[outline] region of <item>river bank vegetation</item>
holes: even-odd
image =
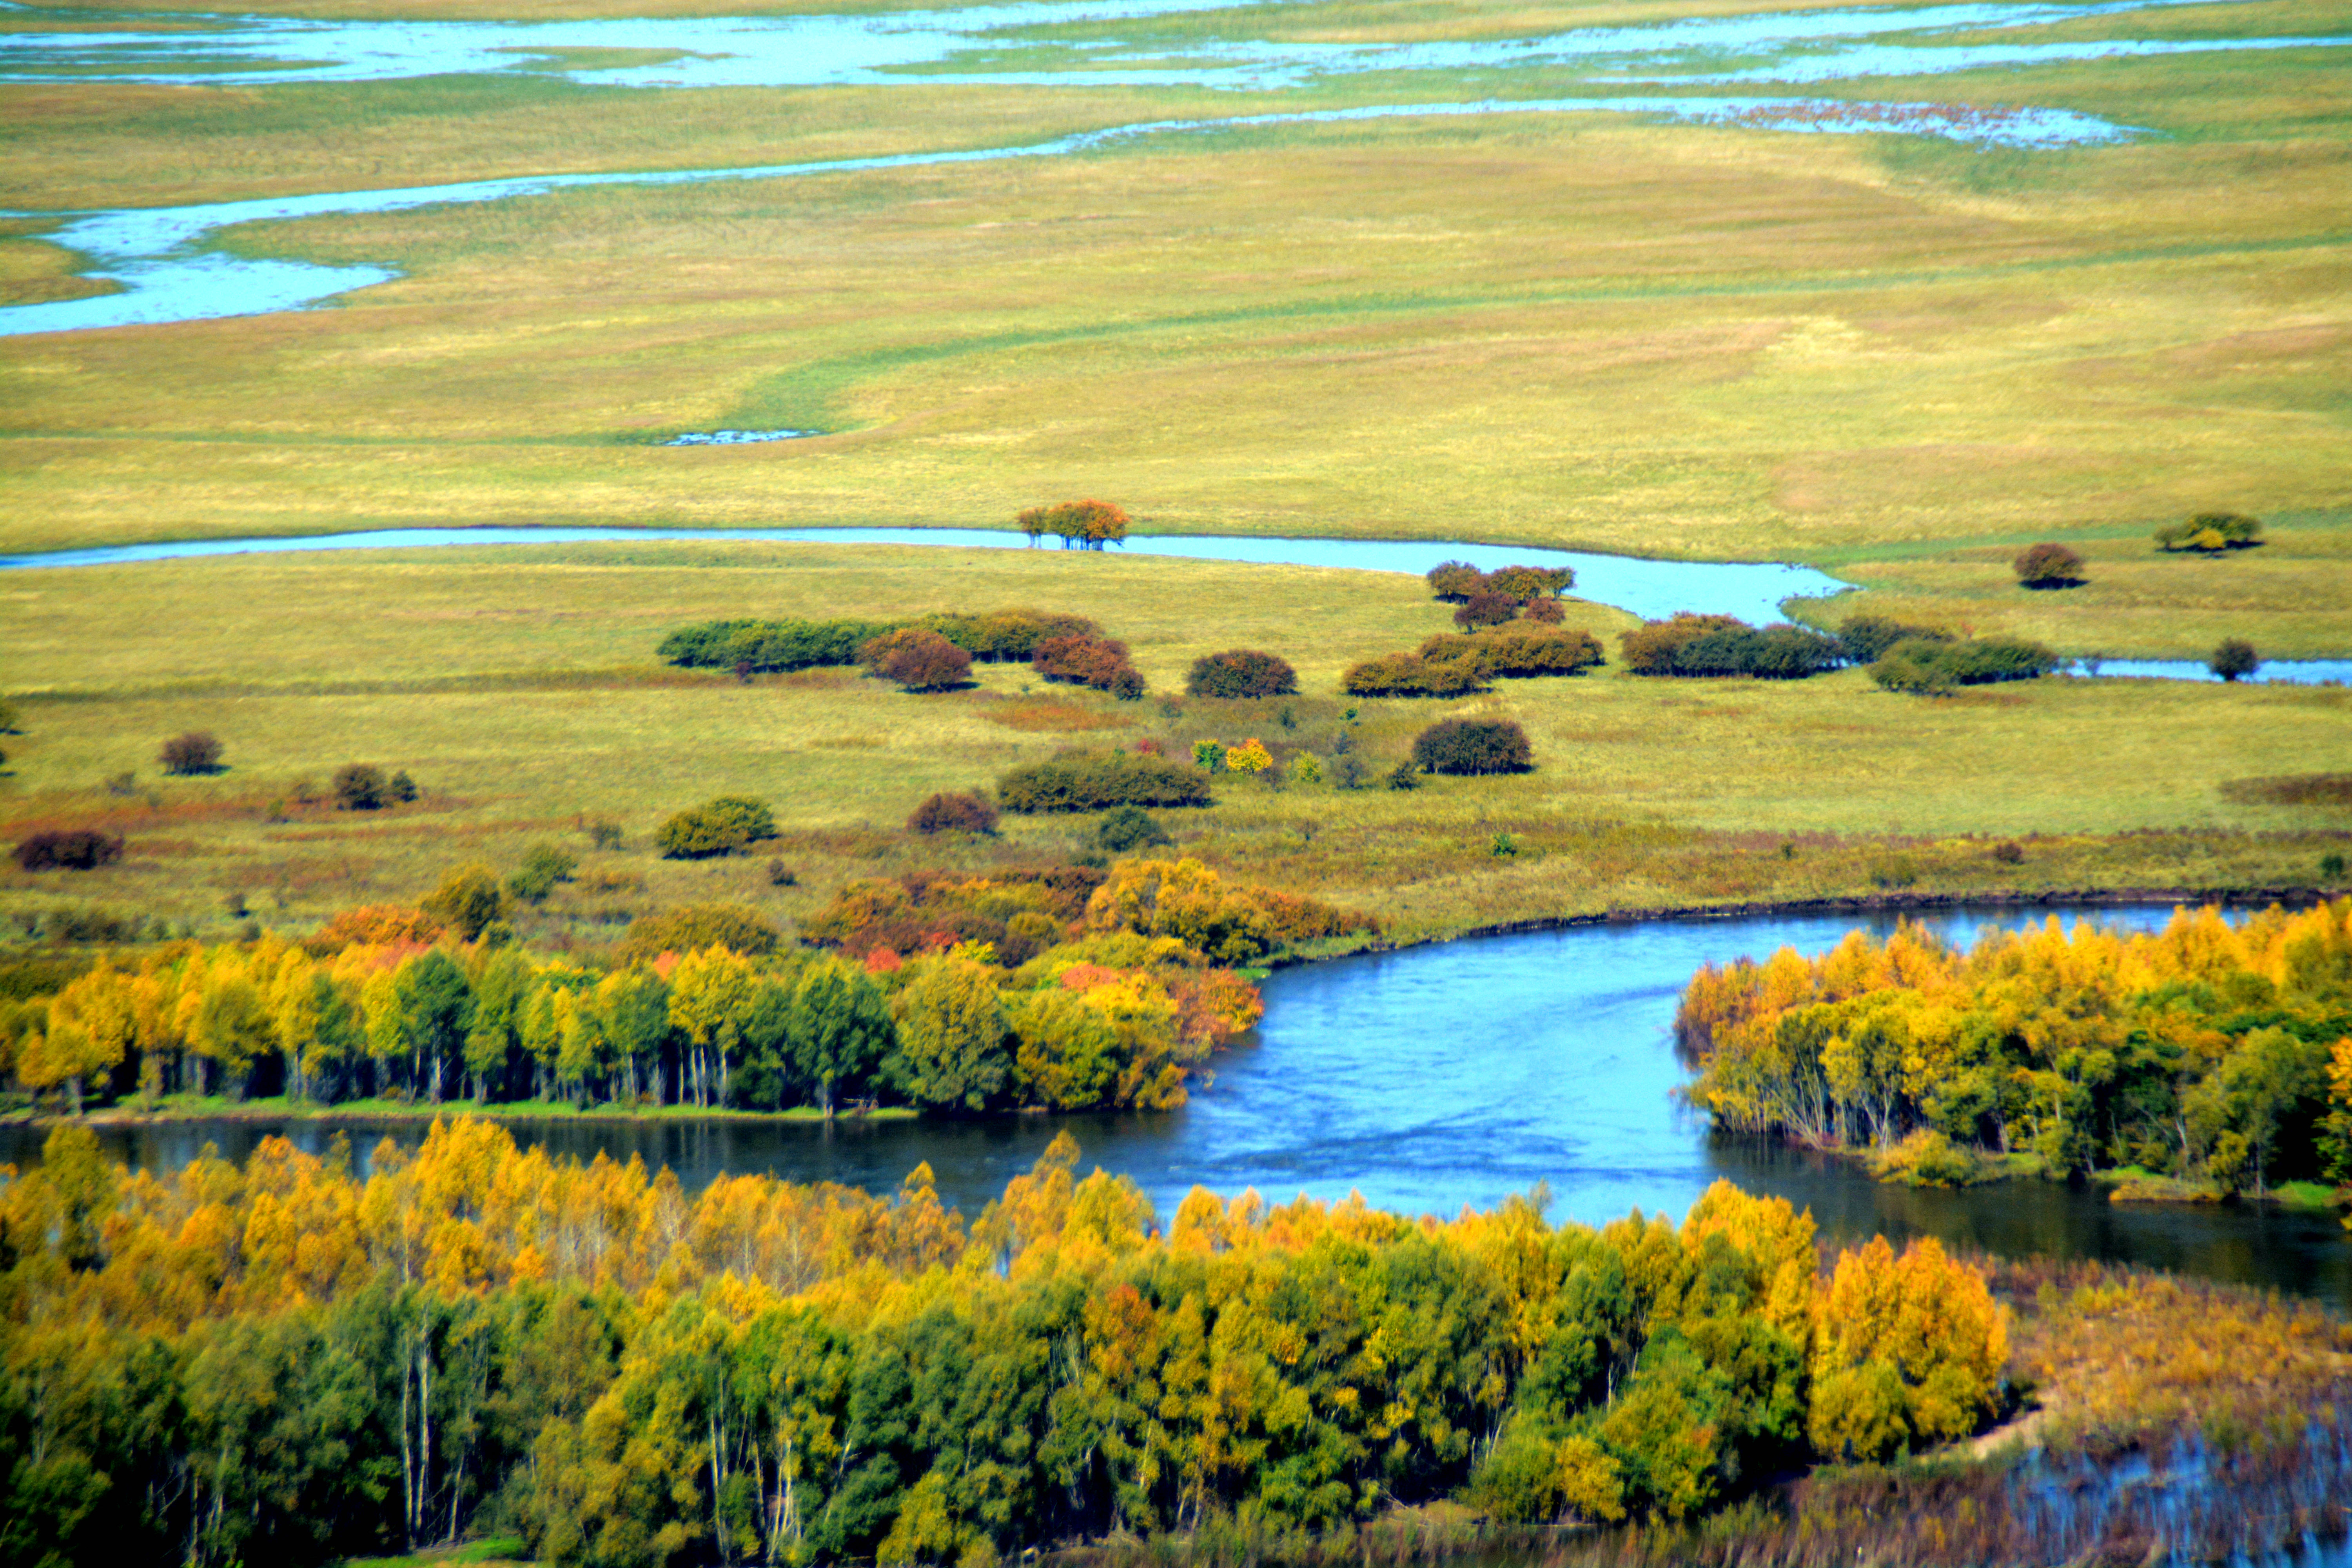
[[[2210,908],[2180,911],[2160,933],[2127,935],[2089,925],[1989,931],[1966,953],[1911,927],[1879,943],[1858,931],[1832,952],[1809,960],[1791,951],[1699,973],[1685,993],[1675,1021],[1678,1044],[1694,1066],[1690,1097],[1722,1126],[1866,1152],[1885,1174],[1944,1184],[1979,1178],[2002,1157],[2028,1156],[2030,1168],[2055,1176],[2115,1173],[2117,1198],[2193,1200],[2352,1178],[2352,899],[2294,913],[2273,908],[2233,925]]]
[[[1636,1215],[1598,1229],[1545,1220],[1539,1195],[1446,1220],[1197,1190],[1163,1217],[1124,1178],[1086,1175],[1066,1135],[973,1219],[942,1209],[923,1169],[889,1194],[726,1175],[694,1197],[635,1163],[552,1161],[477,1119],[436,1124],[420,1149],[312,1157],[272,1139],[241,1167],[202,1158],[167,1180],[108,1164],[86,1131],[54,1132],[37,1166],[0,1180],[0,1426],[10,1445],[0,1561],[324,1562],[502,1531],[545,1563],[985,1563],[1087,1540],[1175,1558],[1226,1542],[1309,1563],[1414,1540],[1413,1555],[1505,1544],[1613,1561],[1853,1562],[1856,1545],[1909,1544],[1905,1560],[1958,1563],[1996,1545],[2080,1549],[2153,1539],[2152,1507],[2195,1480],[2210,1502],[2166,1514],[2168,1543],[2273,1545],[2344,1498],[2347,1479],[2309,1413],[2343,1407],[2345,1324],[2316,1309],[2083,1266],[1974,1266],[1927,1242],[1822,1251],[1810,1217],[1719,1184],[1677,1226]],[[2038,1448],[1946,1449],[2023,1405]],[[2138,1486],[2105,1482],[2140,1460]]]

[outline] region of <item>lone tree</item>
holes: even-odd
[[[2223,639],[2208,661],[2210,669],[2223,681],[2232,683],[2257,671],[2261,662],[2252,645],[2242,639]]]
[[[2063,589],[2083,584],[2084,558],[2069,548],[2053,542],[2041,542],[2031,546],[2016,557],[2012,564],[2022,586],[2033,590]]]
[[[1030,509],[1020,513],[1015,521],[1034,546],[1044,536],[1050,533],[1062,539],[1064,548],[1102,550],[1107,542],[1124,542],[1132,519],[1120,508],[1111,503],[1089,499]]]
[[[373,765],[354,763],[339,769],[333,776],[332,787],[338,807],[346,810],[375,810],[383,807],[388,799],[388,784],[381,769]]]
[[[1276,656],[1255,650],[1234,649],[1203,657],[1193,663],[1187,677],[1187,694],[1199,698],[1254,699],[1297,694],[1298,687],[1294,667]]]
[[[1531,747],[1525,731],[1516,722],[1503,720],[1448,719],[1423,731],[1413,742],[1412,762],[1424,771],[1436,773],[1478,775],[1528,771],[1531,765]]]
[[[220,771],[223,748],[217,738],[206,731],[188,731],[166,741],[158,758],[167,773],[184,775],[209,773]]]

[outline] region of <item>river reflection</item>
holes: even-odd
[[[1253,1040],[1219,1058],[1217,1074],[1181,1111],[1147,1116],[1011,1118],[978,1123],[683,1123],[563,1121],[517,1124],[517,1136],[564,1155],[641,1157],[696,1188],[719,1173],[760,1173],[889,1189],[919,1163],[930,1165],[943,1198],[971,1215],[1067,1127],[1093,1163],[1134,1178],[1165,1215],[1196,1183],[1230,1194],[1250,1186],[1276,1203],[1302,1192],[1330,1200],[1358,1190],[1376,1206],[1445,1215],[1547,1184],[1556,1216],[1601,1223],[1635,1207],[1677,1215],[1718,1176],[1806,1205],[1832,1237],[1929,1235],[2004,1254],[2084,1256],[2170,1268],[2352,1304],[2352,1250],[2334,1218],[2237,1206],[2114,1206],[2097,1190],[2028,1183],[1949,1193],[1881,1186],[1832,1160],[1711,1134],[1672,1095],[1681,1078],[1667,1036],[1679,988],[1698,965],[1778,948],[1826,949],[1857,921],[1848,915],[1590,926],[1473,940],[1286,970],[1266,982],[1267,1018]],[[269,1127],[214,1122],[110,1131],[116,1154],[147,1169],[174,1169],[209,1141],[239,1159]],[[1951,911],[1927,921],[1962,942],[2015,912]],[[2059,911],[2144,930],[2162,924],[2167,908]],[[32,1157],[37,1138],[20,1127],[0,1139],[0,1158]],[[325,1150],[333,1129],[308,1122],[285,1129],[299,1146]],[[413,1142],[420,1130],[401,1124],[351,1131],[362,1156],[380,1131]]]

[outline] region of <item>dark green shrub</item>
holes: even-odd
[[[1095,847],[1109,854],[1128,854],[1139,848],[1169,845],[1172,839],[1160,825],[1139,805],[1122,805],[1110,810],[1097,826],[1094,839]]]
[[[1161,758],[1116,752],[1072,752],[1013,770],[999,779],[996,793],[1004,809],[1022,814],[1100,810],[1121,805],[1164,806],[1209,805],[1208,775],[1201,770]]]
[[[1743,627],[1744,624],[1730,616],[1680,613],[1666,620],[1650,622],[1620,635],[1621,657],[1627,670],[1637,675],[1675,675],[1676,658],[1684,646],[1713,632]]]
[[[387,782],[381,769],[372,764],[351,763],[338,770],[332,778],[332,790],[338,808],[345,810],[374,810],[383,807],[390,798]]]
[[[404,769],[394,773],[386,783],[386,793],[391,800],[400,804],[413,803],[418,796],[418,788]]]
[[[188,731],[169,740],[163,746],[159,759],[167,773],[184,775],[211,773],[221,770],[222,743],[209,731]]]
[[[16,846],[14,856],[22,868],[30,871],[56,868],[81,870],[94,869],[120,859],[125,848],[123,838],[94,829],[44,830],[30,835]]]
[[[858,649],[875,637],[893,629],[890,624],[860,620],[812,621],[794,619],[770,621],[738,619],[707,623],[671,632],[657,647],[657,656],[677,666],[765,672],[858,663]]]
[[[1276,656],[1250,649],[1235,649],[1200,658],[1192,667],[1186,680],[1189,696],[1226,699],[1257,699],[1296,694],[1298,687],[1294,668]]]
[[[1531,765],[1531,748],[1526,731],[1516,722],[1499,720],[1449,719],[1429,728],[1414,739],[1412,762],[1424,772],[1460,775],[1481,775],[1528,771]]]
[[[966,793],[940,793],[927,797],[908,817],[908,830],[927,836],[950,831],[983,835],[995,833],[1000,816],[993,805],[975,794]]]
[[[2321,879],[2331,883],[2344,879],[2347,862],[2342,853],[2331,852],[2321,858],[2319,868]]]
[[[1649,623],[1620,637],[1627,665],[1636,673],[1695,678],[1739,677],[1782,679],[1806,678],[1835,667],[1842,656],[1839,641],[1822,633],[1786,624],[1754,629],[1732,617],[1681,615],[1664,622]]]
[[[1959,686],[2037,679],[2057,668],[2057,657],[2043,645],[2021,639],[1998,638],[1943,640],[1910,639],[1896,644],[1869,667],[1872,679],[1885,689],[1918,694],[1941,694]]]
[[[1951,641],[1952,634],[1939,629],[1908,625],[1885,616],[1865,615],[1850,617],[1840,627],[1836,635],[1839,651],[1846,662],[1856,665],[1870,665],[1897,643],[1908,640]]]
[[[648,961],[666,952],[685,953],[719,946],[752,957],[773,952],[782,941],[781,930],[756,911],[738,906],[713,904],[686,907],[635,921],[622,943],[622,956],[628,961]]]
[[[570,880],[578,866],[578,857],[554,844],[541,841],[528,847],[519,868],[509,876],[507,889],[518,900],[534,905],[544,902],[558,883]]]
[[[480,936],[488,926],[501,920],[507,910],[507,896],[495,873],[487,866],[470,865],[450,871],[434,893],[420,900],[418,908],[470,942]]]
[[[1419,788],[1422,783],[1412,758],[1402,761],[1386,776],[1387,786],[1391,790],[1409,791]]]
[[[666,821],[656,832],[656,846],[664,858],[701,858],[734,853],[755,842],[777,837],[771,810],[765,803],[740,797],[719,797],[703,805],[677,813]]]
[[[2209,661],[2210,669],[2224,681],[2233,683],[2241,679],[2253,675],[2258,670],[2261,662],[2252,645],[2242,639],[2231,638],[2221,641]]]
[[[1343,679],[1343,688],[1349,695],[1370,697],[1390,696],[1455,696],[1481,689],[1484,682],[1474,660],[1432,663],[1412,655],[1400,654],[1351,667]]]
[[[2084,581],[2084,559],[2070,548],[2053,542],[2041,542],[2029,547],[2016,557],[2012,564],[2021,585],[2030,589],[2061,589],[2080,585]]]

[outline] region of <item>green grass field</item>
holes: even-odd
[[[0,609],[24,715],[0,786],[0,832],[98,824],[127,835],[127,859],[99,872],[0,872],[0,901],[19,913],[89,905],[152,913],[223,935],[247,917],[290,930],[353,902],[418,897],[458,862],[509,867],[540,837],[584,846],[581,824],[608,816],[627,835],[620,852],[585,854],[581,878],[530,919],[542,934],[605,941],[639,912],[719,898],[804,919],[846,878],[1080,853],[1092,817],[1006,818],[1001,840],[920,839],[902,824],[928,793],[986,786],[1007,767],[1073,745],[1257,738],[1334,763],[1343,731],[1377,785],[1423,726],[1451,712],[1504,712],[1528,726],[1540,765],[1521,778],[1435,781],[1412,793],[1220,779],[1213,808],[1165,813],[1181,848],[1247,879],[1312,889],[1384,915],[1406,936],[1599,910],[1956,889],[2015,894],[2118,886],[2307,886],[2352,819],[2341,806],[2240,804],[2221,793],[2230,780],[2340,770],[2352,691],[2060,679],[1934,701],[1880,693],[1856,670],[1800,683],[1654,681],[1620,673],[1501,683],[1485,698],[1353,702],[1337,694],[1343,668],[1449,626],[1416,579],[1385,574],[1087,555],[740,543],[440,550],[358,557],[260,557],[12,574]],[[650,652],[667,627],[724,615],[901,615],[1015,604],[1088,614],[1131,645],[1154,694],[1134,704],[1039,683],[1026,666],[981,666],[973,689],[919,698],[841,669],[752,679],[664,668]],[[773,801],[784,837],[754,856],[693,864],[656,858],[651,831],[667,814],[723,792]],[[1168,701],[1193,658],[1230,645],[1267,647],[1298,666],[1302,695],[1261,702]],[[425,790],[417,805],[378,816],[299,804],[352,760],[407,769]],[[207,779],[166,779],[153,759],[163,738],[194,728],[222,737],[229,771]],[[1632,617],[1579,603],[1569,619],[1610,637]],[[1990,858],[1995,841],[2040,835],[2014,867]],[[798,881],[773,885],[768,861],[782,859]]]

